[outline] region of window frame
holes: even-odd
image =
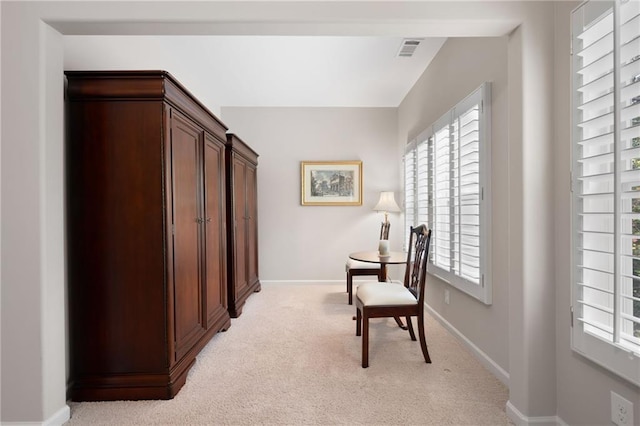
[[[624,125],[621,115],[624,99],[620,99],[623,86],[620,77],[621,69],[626,63],[621,64],[621,31],[620,10],[622,3],[615,0],[607,2],[585,2],[572,11],[571,106],[571,263],[571,346],[572,350],[640,387],[640,346],[622,342],[628,338],[621,335],[625,325],[622,321],[624,300],[629,298],[622,289],[622,280],[626,277],[622,263],[625,257],[636,257],[625,253],[621,238],[625,232],[622,225],[623,215],[628,214],[623,207],[621,194],[625,189],[621,177],[624,172],[624,160],[621,154],[625,149],[621,132]],[[573,42],[606,21],[612,20],[611,29],[613,49],[606,55],[612,54],[612,74],[611,105],[605,105],[609,110],[603,116],[612,114],[611,135],[611,153],[603,150],[595,155],[582,152],[580,146],[603,136],[587,136],[580,132],[581,125],[591,120],[586,105],[593,101],[579,97],[578,93],[592,81],[599,80],[608,74],[592,79],[581,80],[579,74],[586,75],[589,65],[579,64],[578,55],[585,57],[578,49],[579,42]],[[606,155],[611,155],[610,164],[600,159],[597,165],[605,170],[609,164],[612,170],[602,172],[603,176],[608,174],[612,176],[612,189],[601,194],[611,194],[611,212],[585,207],[586,199],[599,196],[580,181],[588,181],[594,172],[587,171],[585,163]],[[598,271],[600,267],[587,262],[590,258],[579,253],[594,251],[587,235],[598,232],[611,236],[610,247],[602,246],[601,253],[612,255],[611,272],[603,270],[599,279],[590,278],[589,269]],[[585,308],[596,306],[587,293],[591,288],[603,293],[610,292],[612,301],[611,316],[611,337],[605,337],[605,332],[595,332],[607,321],[585,313]],[[611,215],[609,226],[605,217],[595,220],[586,216]],[[606,284],[605,275],[611,275],[610,284]],[[637,14],[634,19],[640,19],[640,6]],[[595,99],[604,99],[599,94]],[[633,125],[624,129],[633,129]],[[581,108],[585,115],[580,115]],[[640,37],[640,31],[635,37]]]
[[[460,224],[461,210],[455,210],[456,191],[454,187],[460,188],[460,177],[455,174],[454,158],[452,152],[460,147],[460,138],[453,138],[453,123],[477,105],[478,111],[478,214],[479,241],[478,246],[479,262],[477,267],[479,274],[477,283],[461,276],[462,264],[458,266],[458,273],[453,266],[448,270],[434,262],[438,249],[431,246],[428,273],[488,305],[492,303],[491,257],[491,137],[491,83],[485,82],[406,144],[404,160],[405,200],[411,198],[413,202],[413,211],[408,211],[405,203],[405,228],[425,223],[435,232],[432,245],[438,243],[437,233],[448,227],[447,236],[442,241],[449,241],[450,256],[462,256],[462,245],[456,244],[455,233],[456,223]],[[445,167],[444,174],[449,173],[448,182],[442,180],[442,171],[438,180],[431,166],[436,155],[433,150],[434,140],[438,133],[446,127],[448,131],[449,154],[441,166]],[[435,213],[442,214],[441,210],[437,210],[434,187],[438,182],[444,184],[442,192],[449,189],[448,204],[449,210],[448,221],[438,222]],[[407,161],[414,161],[413,176],[407,176]],[[427,147],[427,159],[422,162],[418,161],[419,153]],[[419,185],[425,178],[425,169],[427,174],[426,194],[422,193],[425,185]],[[407,187],[413,187],[415,193],[407,195]],[[422,198],[427,204],[426,210],[419,202]],[[449,257],[451,267],[456,261]],[[460,235],[460,225],[457,230]],[[442,229],[436,230],[437,225]]]

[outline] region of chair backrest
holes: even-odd
[[[380,240],[388,240],[390,227],[390,222],[386,221],[381,223]]]
[[[424,302],[425,285],[427,265],[431,235],[431,231],[424,224],[419,226],[410,228],[410,237],[407,255],[407,264],[405,273],[404,284],[414,295],[418,301],[420,306],[423,306]]]

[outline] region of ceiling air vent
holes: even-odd
[[[402,43],[399,50],[397,54],[398,57],[412,57],[416,49],[420,43],[424,39],[411,38],[413,39],[403,39]]]

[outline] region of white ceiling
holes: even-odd
[[[403,38],[390,36],[300,36],[208,35],[204,36],[65,36],[65,69],[117,69],[122,67],[144,69],[167,69],[188,87],[206,82],[207,88],[199,88],[200,93],[205,89],[220,106],[329,106],[352,107],[397,107],[440,49],[446,38],[425,38],[410,58],[397,57]]]
[[[397,107],[420,76],[448,37],[490,37],[508,35],[521,21],[522,8],[520,2],[510,1],[361,0],[237,1],[157,1],[151,9],[146,2],[112,1],[80,2],[73,16],[69,17],[52,8],[48,23],[65,37],[65,69],[163,69],[170,72],[206,104],[216,109],[227,106],[306,106]],[[412,58],[396,58],[403,37],[417,37],[426,39]],[[102,19],[88,21],[77,18],[88,11],[82,8],[90,8],[93,17],[98,9]]]

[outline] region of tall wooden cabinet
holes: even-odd
[[[171,399],[182,386],[198,352],[216,332],[230,327],[227,299],[225,160],[226,127],[169,74],[162,71],[67,72],[66,130],[67,237],[70,370],[69,397],[74,400]]]
[[[228,294],[229,314],[234,318],[239,316],[247,298],[254,292],[260,291],[261,287],[258,275],[257,177],[257,163],[258,155],[238,137],[233,134],[227,134],[226,159],[227,185],[227,232],[229,244],[228,259]]]

